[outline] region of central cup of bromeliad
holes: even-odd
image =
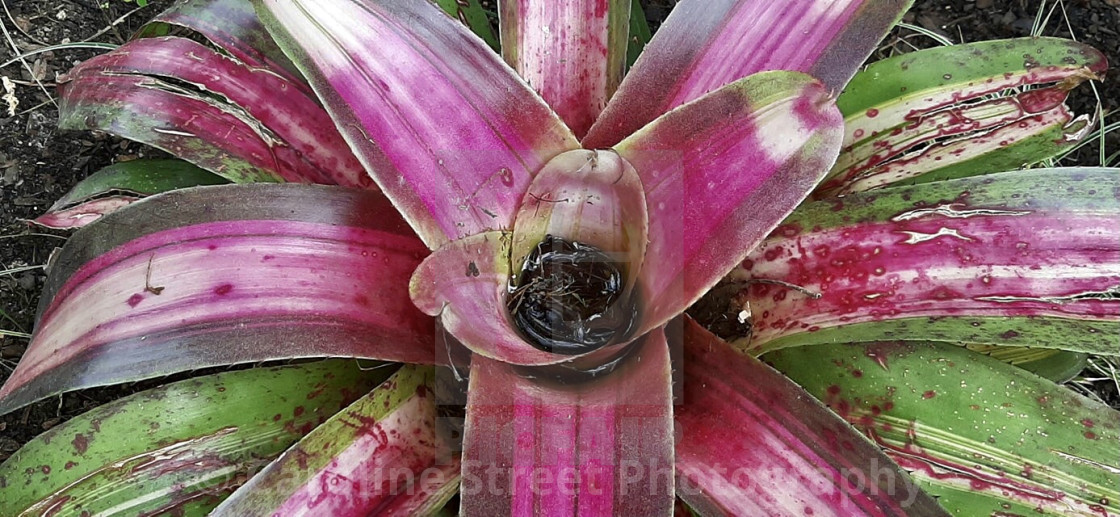
[[[511,285],[507,305],[514,323],[532,345],[549,352],[568,355],[583,354],[604,347],[629,334],[636,317],[636,306],[623,297],[626,286],[626,263],[594,246],[547,234],[532,250],[523,263],[516,285]]]
[[[648,236],[648,217],[644,190],[635,168],[612,150],[572,150],[553,157],[534,177],[518,208],[509,245],[509,279],[505,302],[510,319],[526,342],[537,349],[556,354],[577,356],[627,342],[637,327],[638,303],[637,288]],[[587,357],[589,364],[605,359],[602,353]]]

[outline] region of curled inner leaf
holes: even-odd
[[[579,360],[578,368],[597,368],[614,359],[637,328],[638,275],[645,254],[648,231],[645,196],[635,168],[613,151],[573,150],[554,157],[536,174],[520,203],[512,231],[491,231],[459,239],[438,248],[414,273],[410,286],[413,302],[428,315],[439,315],[444,327],[464,345],[479,355],[511,364],[539,366]],[[462,271],[460,276],[447,271]]]

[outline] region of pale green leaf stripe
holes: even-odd
[[[1036,169],[1010,172],[910,186],[894,187],[832,199],[803,204],[784,221],[783,225],[793,225],[805,229],[825,229],[851,225],[869,221],[886,221],[921,208],[932,208],[951,205],[966,192],[968,208],[998,207],[1003,210],[1029,210],[1058,211],[1066,215],[1083,214],[1120,214],[1120,197],[1114,193],[1120,191],[1120,169],[1084,167],[1072,168]]]
[[[838,106],[847,118],[866,110],[898,101],[902,98],[921,98],[935,92],[953,92],[976,86],[989,78],[1005,79],[1004,73],[1013,73],[1007,80],[1029,74],[1032,69],[1043,69],[1050,66],[1073,69],[1083,66],[1096,67],[1103,66],[1103,55],[1082,44],[1066,39],[1045,37],[987,41],[934,48],[900,55],[873,63],[853,77],[837,101]]]
[[[1116,446],[1120,441],[1120,412],[1072,392],[1049,381],[986,356],[955,346],[917,343],[897,344],[878,343],[869,345],[838,345],[785,349],[764,357],[883,447],[930,490],[948,510],[960,515],[987,515],[1040,508],[1047,513],[1066,515],[1098,515],[1120,511],[1120,460]]]
[[[1013,365],[1057,383],[1064,383],[1076,377],[1088,365],[1088,355],[1084,353],[1071,352],[1049,348],[1039,348],[1004,346],[998,345],[994,346],[974,345],[967,347],[971,350]]]
[[[1051,318],[940,316],[876,321],[824,328],[814,332],[801,332],[768,341],[758,353],[790,347],[839,343],[864,343],[888,340],[905,340],[936,341],[957,344],[1020,346],[1034,346],[1120,357],[1116,336],[1120,336],[1120,321],[1098,321]],[[732,343],[744,350],[749,346],[749,337],[736,340]]]
[[[0,516],[52,514],[62,515],[103,514],[138,515],[159,510],[188,516],[205,514],[239,485],[319,423],[377,384],[379,375],[363,371],[351,360],[332,360],[301,365],[235,371],[194,378],[136,394],[89,411],[38,436],[0,466]]]
[[[291,499],[330,466],[353,475],[362,492],[351,497],[325,497],[317,502],[319,512],[338,511],[342,508],[362,507],[357,501],[367,502],[373,491],[384,488],[376,484],[377,476],[360,476],[370,472],[353,467],[356,457],[382,452],[392,457],[392,447],[399,447],[413,439],[426,439],[422,432],[413,437],[401,420],[434,419],[434,403],[429,407],[431,414],[405,410],[405,414],[398,414],[407,403],[424,403],[424,393],[431,393],[435,375],[432,367],[405,365],[370,392],[326,421],[245,485],[244,489],[234,494],[214,512],[215,516],[244,516],[273,514],[286,505],[291,508]],[[453,476],[444,490],[433,494],[384,494],[385,498],[430,495],[426,508],[441,508],[459,487]],[[404,471],[415,458],[429,456],[436,444],[424,441],[426,448],[418,446],[397,459],[398,466],[388,469]],[[366,439],[382,425],[386,426],[391,434],[382,445],[385,449],[354,449],[362,439]],[[396,479],[400,472],[381,472],[389,479]],[[388,368],[379,368],[385,375],[393,371]],[[419,477],[423,473],[409,472]],[[348,465],[352,470],[337,465]],[[395,417],[396,423],[387,421]]]

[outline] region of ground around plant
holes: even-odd
[[[0,103],[0,383],[9,375],[26,348],[45,274],[44,267],[51,252],[65,242],[61,235],[29,228],[25,221],[40,214],[82,178],[111,163],[159,154],[142,146],[105,135],[57,130],[55,79],[73,65],[102,51],[78,48],[42,52],[8,62],[17,56],[60,43],[101,42],[121,44],[144,22],[171,4],[171,0],[150,0],[145,8],[126,0],[3,0],[4,51],[0,53],[0,74],[11,82],[12,95],[18,100],[13,116],[6,112],[7,103]],[[1050,15],[1041,35],[1073,37],[1105,51],[1115,69],[1120,69],[1120,0],[1070,0],[1060,3],[1019,0],[919,0],[903,21],[959,43],[1031,35],[1038,12]],[[164,378],[131,385],[86,390],[53,398],[0,417],[0,462],[37,434],[79,413],[133,391],[165,382]],[[1099,362],[1096,369],[1088,372],[1078,385],[1120,409],[1115,383],[1102,375],[1108,365]],[[930,36],[906,29],[898,29],[884,43],[877,56],[938,44]],[[1104,112],[1117,112],[1106,121],[1120,121],[1120,76],[1095,87]],[[652,26],[657,26],[675,2],[671,0],[643,1]],[[1094,143],[1061,164],[1099,165],[1100,147]],[[1071,104],[1079,114],[1097,110],[1097,99],[1085,87]],[[1120,130],[1109,134],[1104,145],[1108,155],[1120,151]]]

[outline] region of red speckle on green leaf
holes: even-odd
[[[80,433],[75,435],[75,437],[71,442],[75,449],[78,454],[85,454],[88,449],[89,443],[89,439]]]
[[[312,400],[316,398],[323,393],[326,387],[324,383],[320,383],[315,386],[315,388],[307,394],[306,399],[308,400]]]
[[[937,393],[933,390],[928,390],[923,393],[922,396],[923,399],[931,399],[935,397]]]

